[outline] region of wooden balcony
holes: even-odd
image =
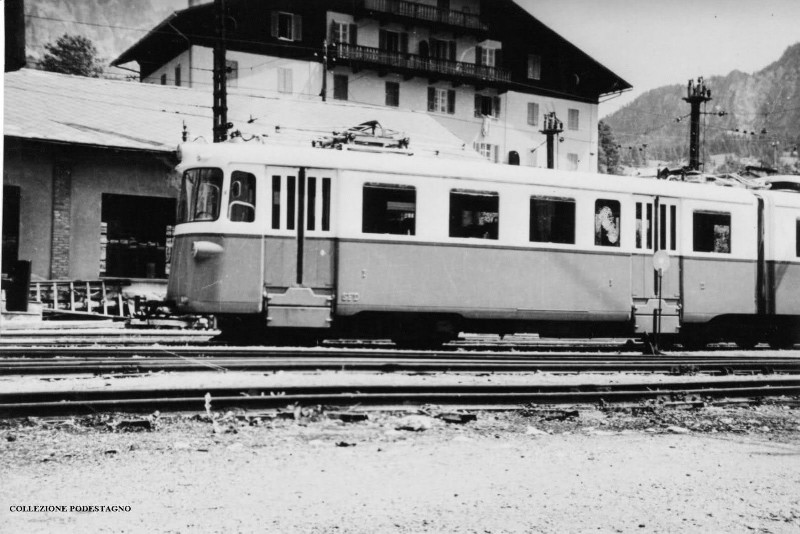
[[[416,23],[423,22],[447,27],[458,30],[472,30],[480,32],[488,32],[488,26],[482,22],[479,15],[447,9],[441,9],[436,7],[403,0],[359,0],[359,9],[379,19],[389,16],[393,19],[404,19],[408,22]]]
[[[448,79],[457,83],[478,85],[497,84],[502,84],[510,81],[510,72],[501,68],[484,66],[476,64],[422,56],[408,53],[387,51],[376,48],[340,43],[335,46],[335,55],[339,64],[348,63],[355,69],[366,67],[374,68],[380,71],[401,73],[408,78],[416,76],[424,76],[434,80],[439,79]]]

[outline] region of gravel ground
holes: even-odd
[[[171,415],[142,418],[121,415],[71,419],[0,421],[0,532],[226,532],[327,533],[674,532],[744,532],[787,533],[800,531],[800,410],[781,405],[687,409],[667,409],[648,404],[622,410],[535,408],[513,412],[481,411],[473,422],[451,423],[434,407],[414,413],[369,412],[367,421],[351,422],[319,409],[294,409],[256,414]],[[11,512],[11,506],[130,506],[128,512]],[[138,424],[151,430],[132,431]]]
[[[552,373],[548,372],[518,373],[441,373],[437,372],[423,373],[343,372],[316,371],[312,372],[254,372],[242,371],[228,372],[210,371],[185,373],[177,372],[160,372],[147,374],[90,376],[86,375],[63,375],[43,377],[36,375],[12,375],[0,376],[0,393],[37,392],[109,391],[223,387],[249,389],[297,386],[307,387],[341,385],[357,386],[382,385],[489,385],[493,384],[534,386],[539,385],[600,385],[681,382],[689,384],[693,382],[732,381],[732,376],[692,375],[675,376],[657,373]],[[777,376],[762,375],[740,376],[734,377],[738,382],[757,381]],[[800,380],[797,376],[785,375],[779,378]]]

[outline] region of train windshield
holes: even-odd
[[[200,221],[215,221],[219,215],[223,174],[222,170],[217,168],[197,168],[188,170],[184,173],[178,207],[177,224]]]

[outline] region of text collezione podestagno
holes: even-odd
[[[71,512],[86,513],[127,512],[131,512],[131,506],[127,505],[13,505],[9,507],[9,512]]]

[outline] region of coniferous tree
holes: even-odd
[[[598,124],[599,139],[598,172],[608,174],[618,174],[620,171],[620,156],[618,146],[613,134],[611,127],[601,120]]]
[[[89,77],[99,77],[103,72],[103,67],[97,56],[97,50],[92,41],[84,36],[64,34],[53,43],[49,43],[45,45],[46,52],[40,64],[44,70],[67,74],[71,74]]]

